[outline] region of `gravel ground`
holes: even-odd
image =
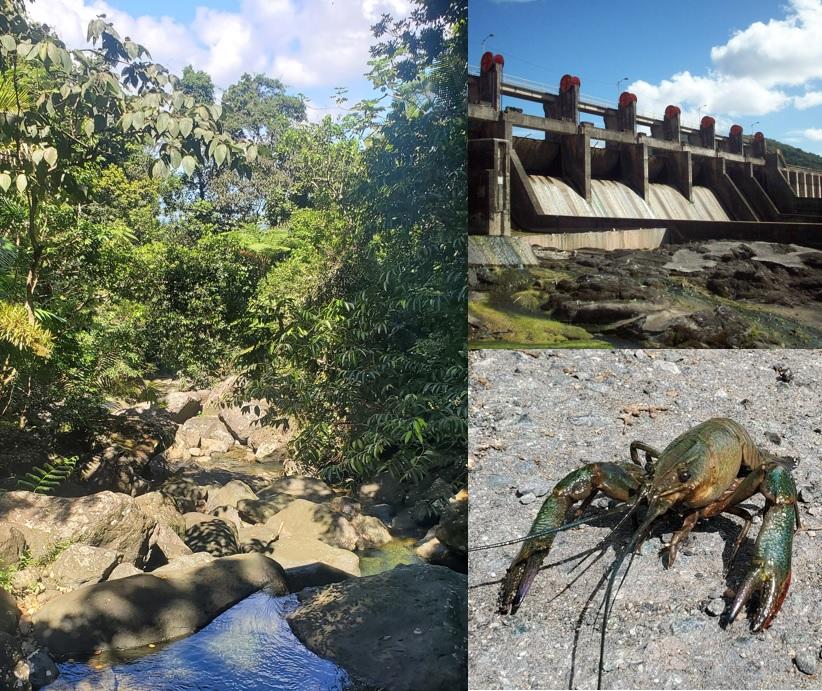
[[[732,351],[688,350],[551,351],[529,352],[483,350],[471,353],[469,460],[470,496],[469,545],[479,545],[525,535],[547,492],[568,472],[589,461],[629,461],[628,444],[638,438],[662,450],[676,435],[709,418],[727,415],[744,426],[759,446],[799,462],[794,474],[800,492],[802,529],[794,539],[792,584],[784,605],[768,632],[751,634],[749,617],[723,629],[719,622],[746,570],[761,521],[757,519],[727,578],[722,573],[741,519],[721,516],[699,524],[670,570],[664,569],[661,558],[663,543],[680,522],[675,517],[659,525],[635,560],[609,621],[603,688],[820,688],[822,640],[822,528],[822,480],[822,351]],[[495,613],[498,584],[518,545],[471,553],[469,564],[469,688],[590,688],[595,688],[599,641],[593,618],[602,597],[598,594],[581,625],[575,659],[572,663],[575,624],[590,593],[614,554],[611,549],[565,593],[557,595],[578,573],[572,562],[541,570],[517,615],[505,617]],[[548,563],[560,561],[593,546],[607,534],[616,519],[602,519],[558,535]],[[625,543],[631,527],[619,530],[616,542]],[[593,507],[607,507],[607,500],[598,498]]]

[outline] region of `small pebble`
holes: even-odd
[[[817,659],[811,651],[804,650],[797,653],[794,659],[797,668],[805,674],[812,675],[816,673],[817,665]]]
[[[520,497],[520,504],[526,505],[535,502],[537,498],[533,493],[529,492]]]
[[[720,616],[723,612],[725,608],[725,601],[721,598],[715,598],[708,602],[705,610],[709,615],[714,616]]]

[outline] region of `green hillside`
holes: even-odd
[[[778,147],[782,152],[787,164],[822,170],[822,156],[808,152],[793,146],[778,141],[773,139],[767,139],[767,148],[771,151]]]

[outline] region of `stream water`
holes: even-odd
[[[297,595],[275,597],[263,590],[248,597],[227,610],[202,629],[188,637],[157,647],[108,652],[87,661],[70,661],[59,664],[60,677],[46,688],[50,691],[286,691],[290,690],[331,691],[348,688],[349,678],[343,669],[309,651],[292,633],[285,616],[297,607]],[[377,574],[401,564],[420,562],[414,553],[414,538],[399,538],[378,549],[361,554],[362,576]]]

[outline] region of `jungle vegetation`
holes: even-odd
[[[101,16],[89,25],[90,50],[69,50],[53,30],[28,18],[23,0],[0,0],[0,412],[4,425],[40,435],[92,435],[109,399],[141,400],[147,380],[161,376],[181,377],[193,386],[206,386],[229,373],[242,372],[246,397],[265,397],[277,405],[270,423],[297,420],[300,432],[293,443],[299,457],[333,480],[364,479],[386,470],[412,481],[432,472],[463,476],[466,438],[465,152],[466,0],[415,0],[413,13],[402,22],[386,17],[372,29],[378,39],[367,68],[377,96],[352,104],[339,92],[346,116],[308,122],[305,98],[270,76],[246,73],[217,99],[210,75],[188,66],[179,77],[151,60],[150,54]]]

